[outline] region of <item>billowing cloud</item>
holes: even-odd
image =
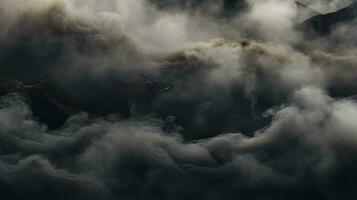
[[[205,1],[107,0],[103,1],[63,0],[2,0],[0,6],[0,196],[4,199],[235,199],[252,200],[271,199],[277,200],[294,199],[353,199],[356,195],[356,125],[357,111],[356,82],[355,21],[353,16],[349,14],[350,19],[331,25],[329,33],[309,35],[305,28],[310,24],[301,21],[301,9],[315,10],[322,13],[332,12],[352,2],[346,1],[328,1],[331,3],[303,1],[298,5],[293,1],[272,0],[258,1]]]

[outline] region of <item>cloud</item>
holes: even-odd
[[[64,128],[53,131],[48,130],[33,118],[29,109],[20,96],[13,94],[1,98],[0,123],[9,125],[1,128],[2,142],[0,173],[3,195],[18,200],[27,197],[50,198],[57,194],[59,198],[84,198],[89,199],[102,198],[106,199],[119,198],[180,199],[184,196],[191,198],[219,198],[232,199],[237,197],[255,199],[274,197],[277,192],[282,197],[301,198],[301,191],[305,191],[305,195],[319,199],[330,198],[346,198],[354,195],[354,191],[344,188],[333,180],[353,172],[349,165],[356,162],[349,157],[357,153],[355,146],[356,138],[354,133],[356,129],[353,120],[357,112],[357,104],[351,100],[333,100],[318,88],[306,87],[296,92],[290,105],[273,111],[274,116],[271,124],[266,128],[259,130],[254,137],[250,138],[238,133],[227,134],[194,142],[183,142],[178,135],[167,135],[161,131],[160,122],[149,120],[140,121],[136,120],[122,121],[99,119],[91,120],[82,116],[73,117]],[[348,179],[348,184],[356,184],[352,177]],[[17,125],[12,127],[8,120],[14,120]],[[16,192],[12,189],[16,184]]]
[[[335,27],[330,35],[307,39],[296,27],[297,8],[293,1],[250,1],[243,6],[242,1],[119,1],[15,0],[5,0],[0,3],[0,38],[0,196],[6,199],[259,199],[350,199],[355,196],[356,132],[357,128],[354,121],[357,116],[354,38],[345,35],[356,26],[353,21]],[[318,5],[325,10],[342,6],[334,0],[331,4],[306,2],[311,7]]]
[[[295,32],[293,30],[294,20],[297,14],[297,8],[294,1],[268,0],[270,1],[251,1],[251,10],[247,13],[243,23],[246,23],[246,26],[253,26],[251,27],[247,27],[252,29],[257,35],[263,38],[275,41],[280,41],[293,40],[298,36],[294,36]]]

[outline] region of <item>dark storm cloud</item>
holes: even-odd
[[[111,1],[5,0],[0,3],[0,90],[0,195],[3,199],[249,199],[257,200],[266,199],[351,199],[355,196],[357,151],[356,123],[357,111],[355,81],[357,77],[354,38],[345,36],[355,28],[353,20],[336,26],[329,35],[313,38],[305,38],[296,25],[302,18],[294,1],[269,0],[265,1],[248,1],[241,7],[243,1],[159,1],[131,0]],[[323,12],[333,11],[348,3],[333,1],[329,3],[305,1],[306,5]]]
[[[170,136],[160,131],[160,122],[155,120],[114,121],[101,119],[91,120],[83,116],[72,117],[63,128],[49,132],[46,127],[34,120],[29,109],[20,96],[13,94],[1,98],[2,107],[0,114],[2,144],[0,172],[2,196],[12,199],[34,198],[115,199],[200,199],[234,199],[238,197],[245,199],[259,199],[264,198],[283,199],[287,198],[294,199],[306,198],[323,199],[344,199],[355,195],[350,187],[356,184],[351,166],[356,162],[353,158],[357,152],[354,119],[357,114],[357,104],[349,99],[335,101],[318,89],[307,87],[295,92],[291,105],[270,112],[275,116],[272,122],[267,128],[257,131],[255,137],[250,138],[238,133],[227,134],[194,142],[185,142],[176,134]],[[344,182],[335,181],[347,175]]]

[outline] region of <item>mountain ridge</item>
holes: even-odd
[[[325,14],[321,14],[310,18],[299,24],[297,25],[298,29],[302,29],[303,30],[305,34],[312,36],[316,35],[321,36],[326,36],[330,34],[333,28],[334,27],[339,24],[353,21],[357,16],[357,3],[354,3],[349,6],[345,7],[334,12],[332,12]]]

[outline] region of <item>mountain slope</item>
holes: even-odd
[[[307,35],[314,35],[325,36],[331,33],[331,32],[336,25],[353,21],[357,16],[357,3],[353,4],[338,11],[326,14],[318,15],[311,18],[298,25],[298,28],[303,30]]]

